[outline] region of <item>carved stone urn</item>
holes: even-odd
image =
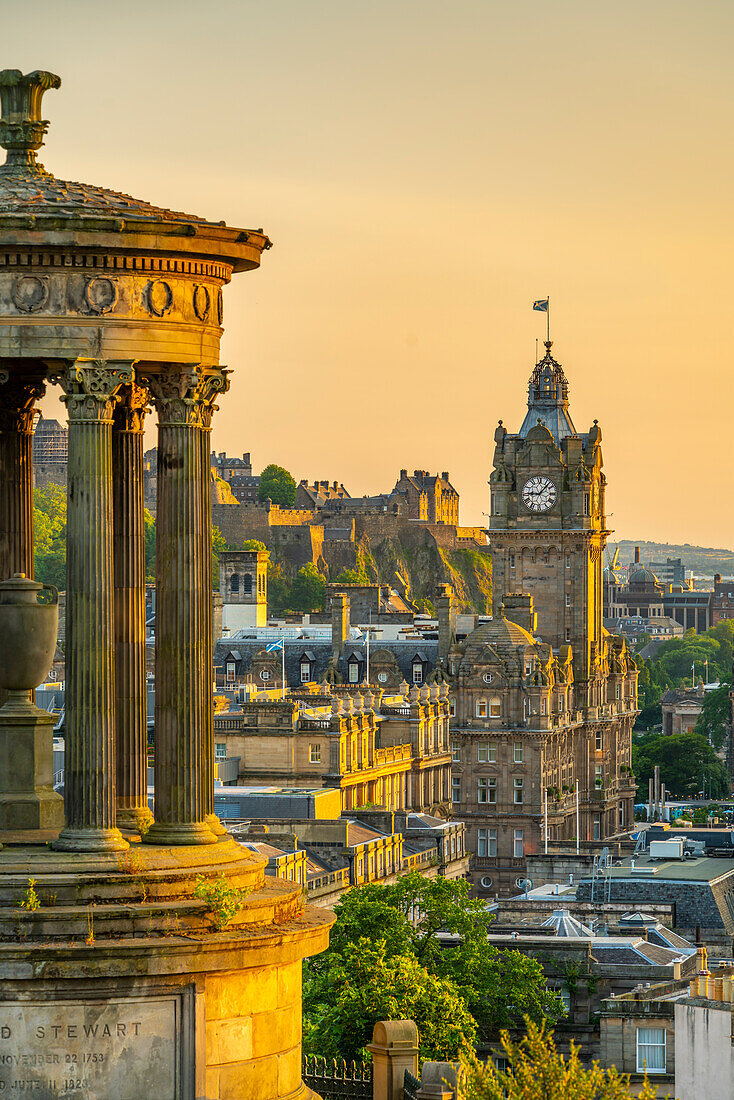
[[[10,695],[5,707],[16,707],[24,702],[28,705],[28,694],[41,683],[51,667],[55,651],[58,625],[58,592],[56,588],[26,578],[24,574],[18,573],[10,579],[0,583],[0,684]],[[40,592],[51,593],[50,602],[38,602]]]

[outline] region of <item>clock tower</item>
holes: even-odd
[[[597,707],[603,702],[604,652],[602,617],[602,553],[608,534],[605,515],[605,477],[602,471],[601,431],[596,420],[586,434],[577,433],[569,412],[568,383],[562,367],[551,355],[552,342],[547,340],[545,357],[535,366],[529,383],[527,412],[518,433],[510,435],[500,421],[495,433],[494,468],[490,478],[491,494],[490,532],[493,557],[494,615],[498,614],[504,593],[532,594],[543,640],[559,652],[571,646],[578,707]]]

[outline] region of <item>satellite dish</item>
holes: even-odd
[[[531,879],[527,878],[517,878],[515,882],[516,888],[520,890],[524,891],[526,898],[527,898],[529,891],[533,887],[533,883]]]

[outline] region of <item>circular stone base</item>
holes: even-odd
[[[67,827],[60,832],[58,837],[51,845],[54,850],[70,852],[120,852],[126,850],[129,845],[117,828],[111,829],[78,829]]]
[[[43,845],[0,849],[0,1026],[4,1056],[0,1061],[0,1091],[11,1091],[21,1079],[23,1089],[42,1098],[65,1094],[72,1073],[79,1093],[102,1100],[177,1099],[182,1096],[213,1100],[317,1100],[301,1080],[301,960],[326,948],[333,913],[303,904],[299,885],[265,876],[266,859],[228,837],[216,843],[189,847],[133,844],[124,853],[54,851]],[[202,877],[226,881],[242,900],[242,908],[224,930],[215,931],[216,917],[196,888]],[[25,909],[32,877],[38,908]]]
[[[160,822],[155,822],[142,838],[143,843],[159,846],[191,846],[212,844],[217,842],[217,838],[205,820],[198,822],[168,824]]]
[[[205,817],[205,821],[216,837],[228,836],[228,834],[226,829],[216,814],[210,814]]]
[[[144,835],[154,822],[154,817],[148,807],[122,808],[118,807],[116,813],[116,823],[121,832],[136,835]]]

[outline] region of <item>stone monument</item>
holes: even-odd
[[[213,811],[213,739],[209,439],[216,398],[228,389],[228,372],[219,365],[223,288],[236,272],[256,269],[270,243],[266,235],[153,206],[112,190],[55,179],[36,159],[48,125],[41,117],[42,96],[61,83],[51,72],[0,72],[0,143],[8,152],[0,173],[0,582],[0,631],[23,612],[44,619],[33,576],[31,427],[36,403],[48,384],[60,385],[69,417],[64,820],[47,779],[51,732],[26,699],[40,671],[30,658],[0,683],[15,692],[0,712],[0,980],[0,1093],[107,1100],[271,1100],[312,1095],[301,1082],[301,960],[325,947],[332,916],[305,906],[295,885],[264,878],[264,860],[229,838]],[[142,456],[143,423],[152,405],[158,420],[155,789],[153,821],[147,805]],[[7,739],[13,722],[22,726],[13,735],[29,752],[17,759]],[[30,653],[30,637],[21,630],[16,649]]]

